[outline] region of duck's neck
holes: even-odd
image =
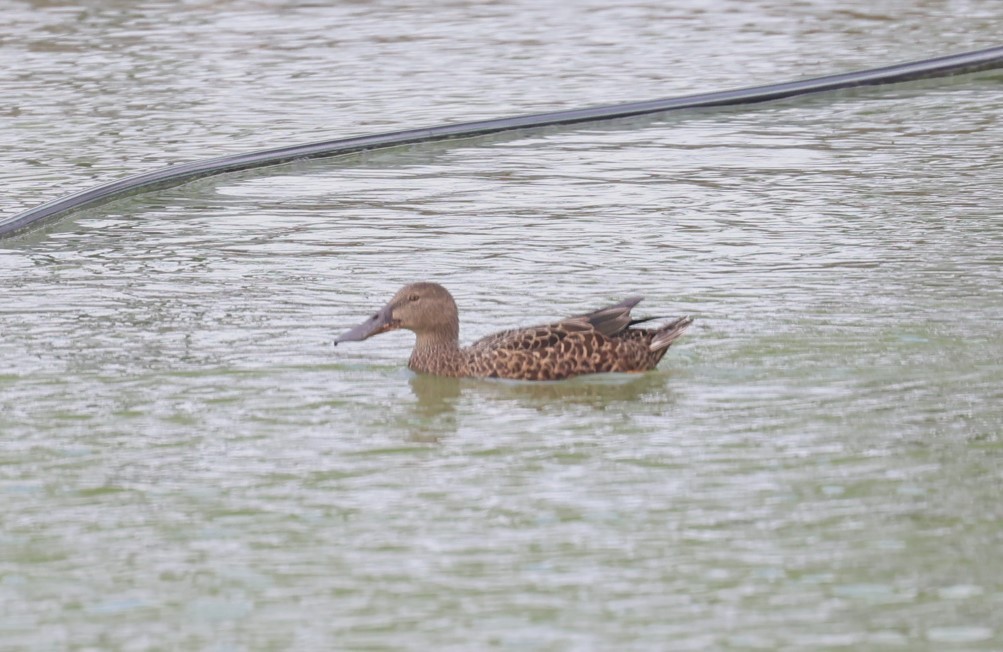
[[[448,332],[424,333],[416,334],[416,342],[408,365],[414,372],[448,376],[458,376],[465,375],[464,368],[464,359],[459,345],[458,334],[458,329]]]

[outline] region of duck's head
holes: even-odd
[[[347,341],[360,341],[384,332],[400,329],[410,330],[420,337],[444,338],[454,342],[458,337],[458,312],[454,299],[444,287],[435,283],[421,282],[408,285],[399,290],[387,304],[364,322],[344,333],[335,340],[334,344]]]

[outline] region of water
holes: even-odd
[[[1003,272],[1001,76],[985,75],[769,105],[411,148],[228,176],[105,206],[0,248],[0,497],[0,650],[606,649],[1000,649],[1003,645],[1003,514],[1000,510],[1003,414]],[[731,87],[870,66],[989,45],[1003,27],[1003,12],[979,2],[854,5],[698,2],[675,10],[641,4],[516,5],[322,4],[291,9],[271,3],[10,5],[0,54],[19,63],[0,83],[3,210],[15,211],[93,183],[178,160],[401,127]],[[416,377],[404,369],[411,338],[401,332],[334,349],[333,335],[371,313],[403,283],[419,278],[439,280],[457,295],[465,342],[501,328],[577,313],[638,293],[641,313],[696,316],[697,322],[653,374],[532,384]]]

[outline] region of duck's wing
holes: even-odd
[[[556,346],[563,340],[573,333],[581,333],[596,332],[595,328],[588,322],[577,318],[572,318],[557,323],[524,328],[512,329],[503,331],[489,335],[474,342],[469,348],[479,350],[489,349],[498,350],[512,350],[529,351],[545,349]]]
[[[512,347],[525,350],[552,346],[569,333],[595,331],[607,337],[612,337],[632,325],[646,320],[631,320],[630,311],[641,301],[643,297],[632,297],[618,303],[585,314],[573,316],[551,324],[502,331],[485,337],[473,343],[470,347],[493,346]]]
[[[583,321],[605,336],[611,337],[621,332],[633,323],[638,323],[646,320],[631,320],[630,312],[644,297],[632,297],[620,302],[583,315],[573,317],[568,320]]]

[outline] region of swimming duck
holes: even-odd
[[[608,372],[640,372],[654,369],[672,343],[678,339],[692,322],[691,317],[679,317],[657,328],[631,328],[637,324],[654,318],[631,319],[629,311],[642,300],[638,296],[587,314],[567,318],[551,324],[503,331],[483,338],[466,347],[460,347],[458,310],[454,299],[444,287],[435,283],[421,282],[405,286],[382,308],[366,321],[342,334],[333,342],[360,341],[391,330],[406,329],[415,333],[416,341],[408,365],[414,372],[453,377],[492,377],[525,380],[558,380],[584,374]]]

